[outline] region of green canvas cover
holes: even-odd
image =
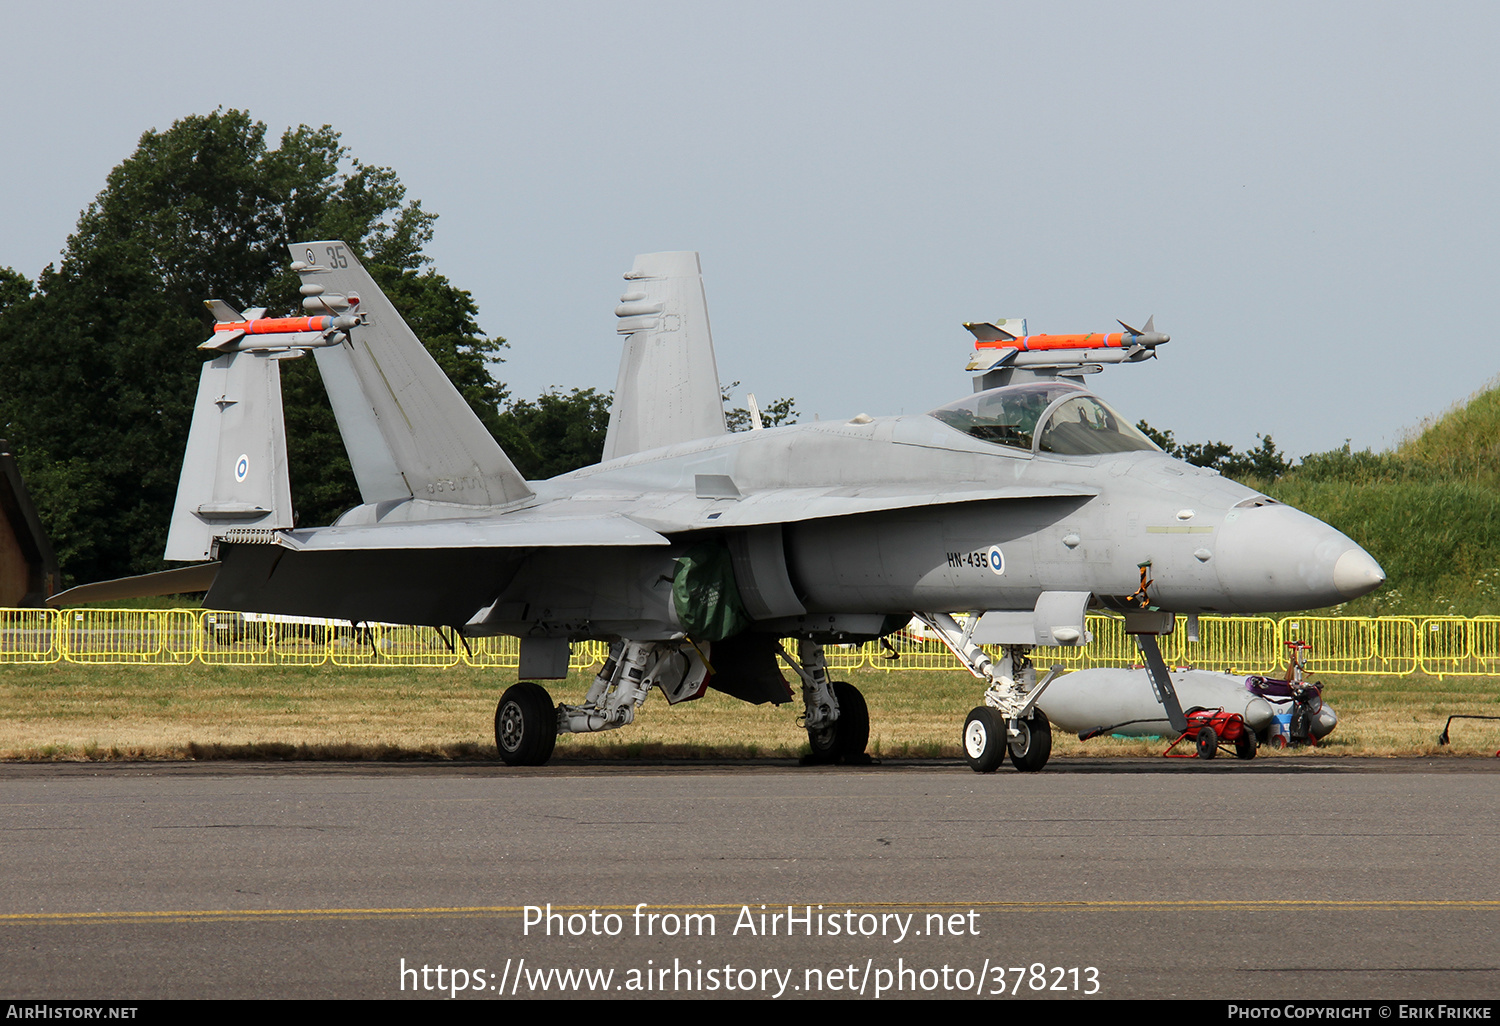
[[[688,636],[698,641],[717,642],[740,633],[750,625],[750,619],[744,609],[733,574],[732,559],[726,545],[706,542],[693,547],[677,560],[672,589],[676,613]]]

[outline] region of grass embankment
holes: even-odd
[[[1344,449],[1312,455],[1279,480],[1246,482],[1339,528],[1369,551],[1385,568],[1388,583],[1370,595],[1328,611],[1338,615],[1489,615],[1500,612],[1500,388],[1490,388],[1424,426],[1393,451],[1377,453]]]
[[[259,758],[312,759],[491,759],[495,754],[491,724],[498,697],[514,676],[473,669],[113,666],[58,666],[0,666],[0,760],[78,760]],[[1339,678],[1328,679],[1327,698],[1341,717],[1340,726],[1320,750],[1300,755],[1493,755],[1500,746],[1500,722],[1459,722],[1446,749],[1435,744],[1447,715],[1459,712],[1500,715],[1500,697],[1489,678]],[[669,709],[658,692],[651,697],[635,724],[617,732],[560,738],[555,758],[794,758],[806,752],[806,735],[795,723],[800,705],[752,707],[713,692],[701,700]],[[958,757],[962,717],[979,701],[980,689],[967,673],[936,671],[861,671],[847,675],[866,694],[872,719],[870,754],[889,757]],[[1057,733],[1053,752],[1060,755],[1158,755],[1165,742],[1101,739],[1080,743],[1072,735]],[[557,700],[579,702],[589,679],[576,675],[548,688]]]

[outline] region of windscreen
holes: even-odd
[[[1052,402],[1061,397],[1072,394],[1085,394],[1079,386],[1052,381],[1008,386],[979,393],[931,411],[930,416],[973,437],[1030,452],[1033,448],[1034,435],[1041,416]]]
[[[1061,455],[1081,455],[1156,450],[1157,446],[1100,400],[1089,394],[1068,400],[1055,408],[1048,416],[1040,435],[1037,451]]]
[[[1077,385],[1053,381],[1013,385],[983,392],[931,411],[930,416],[973,437],[1012,448],[1058,455],[1091,455],[1120,452],[1158,450],[1152,442],[1099,399]]]

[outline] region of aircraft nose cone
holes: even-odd
[[[1334,565],[1333,574],[1334,585],[1346,599],[1353,599],[1369,593],[1385,582],[1385,574],[1379,564],[1362,548],[1356,546],[1342,554]]]
[[[1233,611],[1262,613],[1319,608],[1339,603],[1373,591],[1386,577],[1377,562],[1354,541],[1328,525],[1292,507],[1278,504],[1230,511],[1219,533],[1216,557],[1220,579]]]

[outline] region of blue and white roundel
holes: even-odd
[[[249,464],[248,455],[242,453],[238,458],[235,464],[235,475],[237,482],[244,482],[248,474]]]
[[[998,545],[992,545],[989,550],[988,555],[989,568],[997,575],[1002,575],[1004,571],[1004,557]]]

